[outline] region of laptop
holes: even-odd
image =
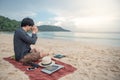
[[[51,74],[59,70],[64,67],[63,65],[55,64],[50,66],[49,66],[42,69],[41,71],[48,74]]]

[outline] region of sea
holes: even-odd
[[[84,43],[92,43],[104,45],[116,46],[120,46],[120,32],[38,32],[38,37],[48,39],[55,39],[64,40],[68,41],[66,40],[73,41],[78,41]]]
[[[81,43],[95,44],[106,45],[115,46],[120,47],[120,32],[38,32],[37,34],[39,38],[51,39],[55,39],[67,41],[79,41]],[[8,34],[12,34],[13,36],[13,31],[12,33],[6,32],[2,32]],[[30,33],[29,35],[31,35]]]

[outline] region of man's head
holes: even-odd
[[[24,18],[21,23],[21,27],[23,27],[27,30],[25,31],[30,31],[34,25],[34,21],[30,18]]]

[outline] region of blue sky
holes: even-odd
[[[29,17],[33,18],[37,26],[38,25],[47,24],[61,26],[66,29],[68,29],[73,31],[77,31],[102,32],[120,32],[120,4],[119,6],[120,0],[0,0],[0,15],[2,15],[8,17],[12,19],[21,20],[25,17]]]
[[[46,2],[42,0],[35,0],[37,1],[31,0],[10,0],[12,1],[8,0],[0,0],[0,14],[4,16],[6,16],[13,19],[20,20],[21,20],[25,17],[30,17],[34,19],[36,21],[40,21],[38,20],[45,21],[46,21],[50,18],[55,17],[55,14],[51,13],[47,10],[48,9],[43,6],[46,6],[42,4]]]

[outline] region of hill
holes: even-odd
[[[6,17],[2,16],[0,16],[0,31],[15,31],[16,29],[16,28],[20,27],[20,21],[14,20],[12,20]],[[39,30],[42,31],[68,31],[70,30],[66,30],[60,27],[60,26],[46,25],[45,25],[38,26]]]
[[[13,31],[17,28],[19,27],[20,23],[19,21],[9,19],[9,18],[2,16],[0,16],[0,31]]]
[[[42,26],[38,26],[39,31],[64,31],[69,32],[69,30],[66,30],[60,27],[60,26],[48,25],[40,25]]]

